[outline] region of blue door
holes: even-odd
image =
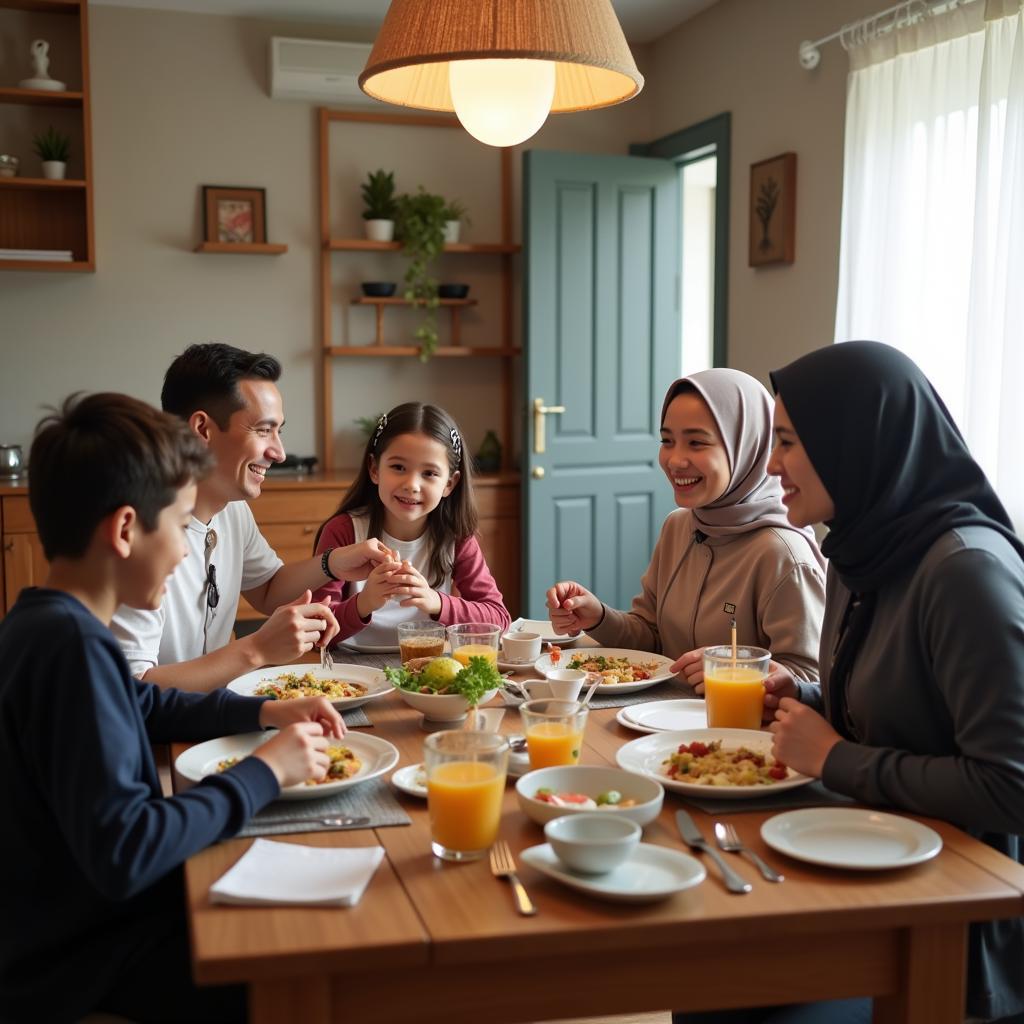
[[[575,579],[613,606],[627,609],[648,563],[663,520],[673,506],[671,491],[658,465],[660,403],[680,367],[679,318],[676,297],[680,251],[677,170],[672,162],[652,158],[532,151],[525,153],[524,188],[526,404],[524,458],[524,604],[530,617],[545,617],[544,592],[557,579]]]

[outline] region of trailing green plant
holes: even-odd
[[[34,136],[33,141],[33,149],[43,162],[52,161],[67,162],[70,151],[70,139],[68,135],[57,131],[51,124],[45,132]]]
[[[365,209],[362,215],[364,220],[395,220],[396,204],[394,173],[380,169],[368,173],[366,182],[361,185],[361,193]]]
[[[436,310],[438,306],[438,281],[430,273],[433,263],[443,250],[447,203],[443,197],[426,192],[421,185],[415,194],[404,194],[397,197],[396,224],[396,236],[402,245],[402,251],[410,259],[405,275],[405,300],[424,306],[424,316],[414,334],[420,344],[420,359],[425,363],[437,349],[438,338]]]

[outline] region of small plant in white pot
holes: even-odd
[[[444,240],[445,244],[459,243],[462,224],[470,225],[470,220],[465,207],[457,198],[446,202],[443,212],[445,223],[445,235]]]
[[[33,140],[34,151],[42,161],[42,174],[45,179],[55,180],[64,179],[66,172],[66,166],[70,150],[70,138],[65,134],[57,131],[51,124],[45,132],[35,136]]]
[[[365,222],[366,237],[370,240],[388,242],[392,241],[394,235],[396,203],[394,173],[380,170],[368,173],[367,181],[360,187],[364,204],[363,218]]]

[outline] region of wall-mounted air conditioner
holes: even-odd
[[[370,98],[359,89],[357,81],[372,48],[372,44],[323,41],[272,37],[269,46],[269,76],[271,97],[279,99],[312,100],[342,106],[381,107],[380,102]]]

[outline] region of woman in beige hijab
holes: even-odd
[[[639,592],[628,613],[610,608],[577,582],[563,581],[548,589],[547,602],[556,632],[574,635],[584,630],[601,645],[656,652],[675,659],[673,669],[702,692],[702,647],[729,642],[731,621],[736,620],[739,641],[770,649],[774,660],[802,679],[817,679],[817,653],[824,599],[824,562],[811,532],[793,527],[787,519],[780,482],[765,473],[771,446],[771,397],[756,379],[738,370],[719,368],[696,373],[672,383],[662,407],[660,464],[672,486],[678,509],[667,517]]]

